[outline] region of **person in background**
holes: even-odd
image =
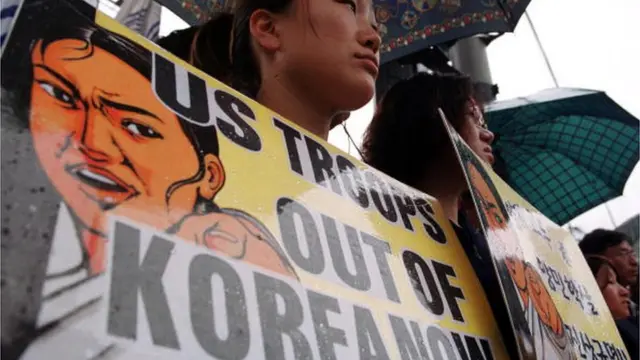
[[[632,301],[632,314],[636,315],[639,294],[638,285],[638,261],[634,250],[630,243],[630,238],[626,234],[616,231],[601,229],[596,229],[585,236],[579,244],[579,246],[585,256],[592,255],[603,256],[609,260],[619,275],[619,280],[621,284],[628,287],[631,291],[630,297]]]
[[[476,154],[489,163],[493,162],[491,146],[494,136],[486,127],[474,100],[472,82],[468,77],[456,75],[445,75],[420,73],[409,79],[400,81],[389,90],[379,103],[376,113],[365,133],[363,143],[363,161],[402,182],[437,198],[454,227],[457,235],[484,289],[511,359],[520,357],[498,281],[494,270],[487,242],[482,233],[469,223],[464,212],[459,210],[463,194],[468,191],[462,170],[446,130],[438,113],[438,107],[442,108],[449,121]],[[416,166],[416,158],[421,160],[420,166]]]
[[[640,342],[638,328],[633,326],[630,320],[630,294],[628,289],[619,283],[620,278],[614,266],[606,257],[594,255],[586,256],[587,263],[591,270],[615,321],[619,332],[629,354],[632,360],[638,360],[640,351],[639,342]]]
[[[326,141],[331,126],[337,124],[344,114],[362,107],[374,96],[376,79],[378,74],[380,40],[371,0],[342,1],[244,0],[236,3],[234,15],[220,15],[198,29],[188,29],[173,35],[176,40],[182,35],[186,39],[171,43],[169,38],[160,40],[159,44],[183,59],[189,54],[189,63],[228,84]],[[216,64],[214,69],[203,69],[207,64]],[[228,48],[226,37],[228,33],[229,37]],[[186,50],[187,42],[191,47]],[[230,18],[233,24],[229,27]]]

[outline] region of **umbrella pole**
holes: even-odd
[[[487,44],[485,40],[482,36],[476,36],[459,40],[453,45],[449,51],[449,55],[454,67],[463,73],[469,76],[477,86],[478,91],[477,96],[480,102],[487,103],[495,100],[497,92],[492,81],[487,52]]]
[[[524,15],[527,20],[529,24],[537,44],[540,51],[544,59],[545,63],[554,83],[555,87],[558,88],[559,86],[558,82],[547,55],[541,42],[537,32],[531,19],[527,11],[525,11]]]
[[[617,226],[612,213],[608,204],[608,202],[605,202],[604,205],[610,220],[612,224],[614,229],[617,227]]]

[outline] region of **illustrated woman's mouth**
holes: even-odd
[[[66,165],[64,170],[80,182],[80,190],[92,200],[98,203],[103,210],[108,210],[118,205],[124,201],[139,194],[136,190],[111,172],[103,168],[93,166],[84,164]]]

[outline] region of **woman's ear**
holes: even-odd
[[[216,194],[220,191],[224,184],[225,180],[225,175],[224,168],[219,158],[212,154],[207,154],[204,158],[205,173],[199,188],[200,195],[206,199],[213,200]]]
[[[280,49],[281,45],[280,33],[277,30],[276,23],[278,19],[270,12],[262,9],[258,9],[252,13],[249,19],[249,30],[257,45],[261,48],[268,52],[274,52]]]

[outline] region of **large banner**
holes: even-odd
[[[630,359],[599,288],[575,240],[569,232],[556,225],[530,205],[493,172],[490,166],[480,160],[445,119],[444,113],[439,112],[448,130],[462,166],[472,195],[480,224],[487,239],[492,255],[494,268],[497,273],[522,359]]]
[[[2,359],[431,359],[506,359],[506,354],[490,307],[451,226],[434,199],[386,177],[167,53],[137,34],[95,10],[95,4],[81,0],[24,0],[2,57],[2,260]]]

